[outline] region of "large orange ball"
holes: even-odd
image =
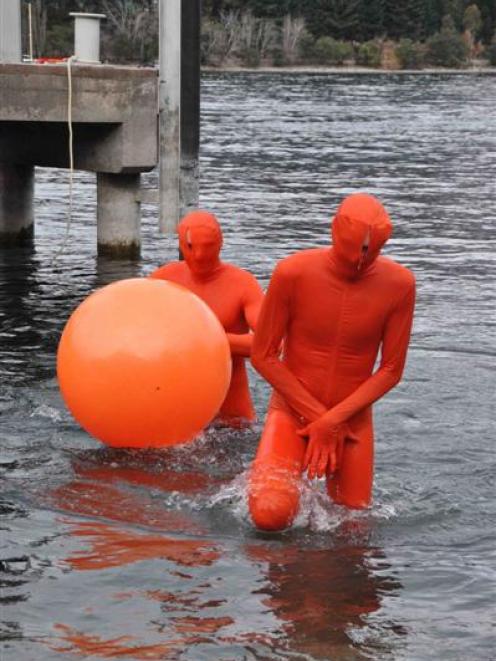
[[[165,281],[149,279],[128,279],[106,286],[92,294],[74,311],[65,327],[58,348],[57,371],[61,392],[70,411],[88,433],[109,445],[124,447],[157,447],[180,443],[191,439],[213,419],[223,402],[230,382],[231,368],[230,352],[226,335],[219,321],[207,305],[195,295],[182,287]]]

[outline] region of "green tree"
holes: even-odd
[[[492,66],[496,66],[496,31],[491,42],[486,51],[486,55],[489,61],[489,62]]]
[[[478,35],[482,27],[482,21],[481,12],[477,4],[470,4],[465,10],[463,17],[463,27],[470,32],[475,39]]]
[[[101,0],[100,5],[107,18],[105,23],[106,45],[105,51],[108,58],[113,61],[142,62],[146,63],[156,59],[158,52],[158,3],[154,0]]]
[[[410,39],[402,39],[399,43],[395,50],[395,53],[403,69],[416,69],[421,68],[424,60],[424,55],[422,45],[417,42],[414,42]]]
[[[312,34],[308,31],[304,31],[299,41],[298,48],[298,53],[300,57],[303,61],[307,62],[312,60],[314,56],[314,49],[316,41]]]
[[[408,32],[408,36],[413,39],[418,39],[424,36],[425,32],[425,0],[410,0],[407,13],[407,18],[409,26]]]
[[[203,0],[202,7],[204,15],[214,18],[218,18],[222,14],[234,10],[245,12],[250,11],[255,17],[276,18],[281,18],[287,14],[298,16],[303,15],[305,7],[309,4],[309,0]]]
[[[453,20],[456,31],[460,31],[462,28],[462,24],[464,8],[464,0],[443,0],[442,8],[443,12],[443,17],[449,15]]]
[[[480,36],[483,42],[489,44],[496,29],[496,2],[493,0],[477,0],[477,4],[481,11],[482,25]]]
[[[468,47],[461,35],[457,32],[454,21],[451,15],[446,15],[443,19],[442,27],[440,32],[430,38],[427,43],[427,51],[426,58],[428,63],[433,65],[453,68],[457,68],[465,64],[468,56]]]
[[[243,3],[239,0],[203,0],[202,5],[202,11],[204,15],[215,18],[219,18],[222,13],[228,12],[232,10],[237,10],[242,8]]]
[[[424,0],[386,0],[386,6],[385,27],[388,35],[394,39],[405,37],[419,38],[424,33],[425,17],[425,11],[426,9]]]
[[[309,3],[302,0],[248,0],[242,3],[241,9],[251,11],[256,17],[273,18],[281,18],[286,15],[290,15],[299,16],[303,15],[305,6]]]
[[[359,9],[359,26],[357,36],[360,40],[366,41],[376,37],[382,36],[385,30],[384,24],[385,18],[385,8],[386,0],[362,0]]]
[[[67,57],[73,54],[74,50],[74,33],[73,26],[64,22],[65,23],[55,24],[47,29],[46,40],[49,56],[54,57]]]
[[[353,54],[353,48],[350,43],[336,40],[331,37],[324,36],[319,38],[315,44],[314,53],[317,60],[320,64],[331,64],[329,65],[343,64],[345,60],[350,59]]]
[[[361,65],[371,67],[379,67],[381,63],[381,48],[380,44],[374,41],[368,41],[363,43],[359,44],[356,55],[356,62]]]
[[[442,0],[425,0],[424,9],[424,33],[426,37],[436,33],[440,30],[443,13]]]
[[[309,30],[316,36],[332,36],[339,39],[351,39],[356,38],[360,23],[360,17],[359,12],[361,0],[316,0],[313,2],[306,2],[305,17]]]

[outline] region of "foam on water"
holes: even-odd
[[[364,521],[368,522],[393,519],[397,515],[395,505],[383,502],[375,502],[369,509],[351,511],[346,508],[333,503],[326,492],[324,480],[318,480],[310,481],[304,477],[299,484],[300,494],[300,507],[292,526],[296,530],[305,530],[318,533],[331,532],[341,527],[343,523],[348,523]],[[212,507],[221,507],[228,510],[241,522],[249,526],[253,525],[249,516],[248,499],[248,486],[249,470],[246,470],[227,484],[220,487],[218,491],[208,498],[208,505]]]

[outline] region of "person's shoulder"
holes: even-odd
[[[295,273],[293,274],[301,273],[302,269],[307,268],[325,260],[329,249],[321,248],[312,248],[299,251],[288,256],[279,261],[276,268],[279,272],[288,274]]]
[[[415,277],[412,271],[403,265],[388,257],[384,256],[378,256],[378,264],[380,268],[394,284],[395,286],[403,288],[407,290],[415,287]]]
[[[229,283],[235,283],[237,290],[240,295],[263,295],[263,291],[261,286],[254,274],[247,270],[229,263],[223,262],[223,277],[229,280]]]
[[[174,261],[165,264],[159,267],[151,273],[148,277],[155,279],[163,279],[167,280],[170,279],[176,275],[180,275],[184,273],[186,268],[186,262],[180,261]]]
[[[241,281],[256,281],[256,277],[248,270],[227,262],[222,262],[224,273],[230,277],[235,278]]]

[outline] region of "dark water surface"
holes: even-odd
[[[224,259],[252,269],[265,286],[276,260],[297,249],[327,243],[329,216],[344,194],[363,188],[380,196],[394,218],[395,232],[386,252],[414,270],[418,280],[418,304],[408,366],[402,384],[375,407],[377,447],[374,503],[369,512],[351,513],[328,502],[321,488],[305,489],[302,511],[293,529],[276,537],[256,533],[248,523],[244,493],[245,471],[253,455],[260,427],[244,432],[211,431],[192,446],[160,452],[110,451],[88,437],[63,408],[55,378],[55,353],[60,332],[71,310],[96,287],[120,278],[144,274],[176,254],[174,239],[159,238],[155,207],[143,207],[143,261],[135,265],[96,258],[95,185],[93,174],[77,173],[70,243],[54,264],[52,259],[63,238],[68,206],[67,172],[37,169],[36,249],[1,251],[0,336],[1,513],[2,661],[50,659],[324,659],[495,660],[494,615],[496,534],[494,526],[496,162],[496,76],[351,76],[208,74],[203,80],[202,205],[217,212],[225,231]],[[266,386],[252,374],[257,407],[262,418],[268,395]]]

